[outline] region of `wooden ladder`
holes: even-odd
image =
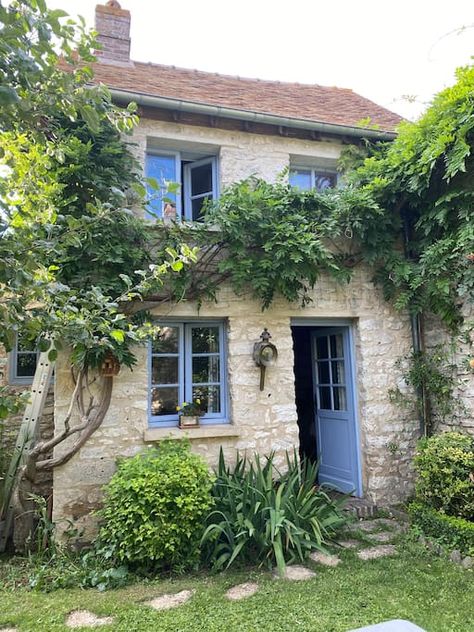
[[[29,449],[38,441],[40,422],[48,392],[55,363],[49,361],[48,356],[49,351],[40,354],[33,381],[30,399],[25,409],[22,421],[9,467],[5,477],[4,486],[3,504],[0,510],[0,552],[5,551],[6,545],[11,532],[14,514],[14,494],[18,483],[17,474],[26,461],[26,456]]]

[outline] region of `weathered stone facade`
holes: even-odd
[[[155,310],[155,315],[178,318],[220,318],[225,321],[227,332],[227,370],[230,405],[230,424],[204,426],[190,431],[148,428],[148,398],[147,349],[137,349],[138,362],[133,371],[124,368],[114,382],[112,403],[102,426],[71,461],[54,472],[54,520],[70,519],[89,536],[94,532],[95,518],[89,513],[100,505],[103,487],[114,471],[117,458],[130,456],[165,437],[190,436],[193,449],[215,466],[221,445],[230,460],[235,456],[236,450],[265,453],[276,451],[278,458],[283,459],[285,450],[298,446],[293,347],[291,328],[292,319],[319,319],[350,322],[354,337],[357,399],[357,418],[363,495],[380,505],[399,502],[407,497],[413,486],[412,460],[419,433],[419,423],[414,411],[402,408],[390,400],[389,390],[406,389],[397,360],[410,352],[412,343],[409,317],[395,311],[371,281],[371,270],[358,266],[349,285],[340,285],[330,278],[321,278],[313,292],[313,302],[304,309],[278,298],[265,313],[257,301],[245,296],[237,296],[227,287],[221,288],[217,304],[204,304],[198,312],[197,305],[184,301],[175,306],[166,305]],[[334,165],[342,146],[334,141],[308,141],[147,120],[143,120],[133,136],[133,149],[142,162],[149,148],[198,149],[219,155],[220,188],[253,174],[272,181],[293,161],[316,165]],[[279,350],[278,364],[268,370],[264,391],[259,391],[259,371],[252,358],[253,346],[264,327],[268,327]],[[63,354],[56,367],[55,424],[61,428],[73,388],[67,358]]]

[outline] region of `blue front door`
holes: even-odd
[[[313,366],[313,377],[315,393],[317,448],[320,466],[318,482],[328,484],[340,491],[360,495],[358,448],[351,355],[349,327],[320,327],[313,332],[312,348]]]

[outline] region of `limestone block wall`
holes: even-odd
[[[232,183],[253,175],[274,182],[278,176],[290,164],[290,156],[292,161],[318,165],[334,166],[340,154],[342,144],[334,140],[320,141],[309,141],[278,136],[270,136],[223,130],[208,127],[192,126],[146,119],[142,119],[131,140],[130,148],[143,165],[147,150],[152,149],[191,151],[198,151],[219,157],[219,183],[221,190]]]
[[[474,435],[474,371],[469,364],[469,360],[474,357],[474,307],[473,303],[465,302],[462,308],[464,322],[459,335],[453,337],[439,319],[431,315],[425,316],[425,340],[428,351],[437,347],[441,348],[446,356],[446,364],[451,365],[447,372],[454,380],[453,396],[459,402],[459,406],[452,410],[451,414],[441,417],[435,409],[433,412],[436,432],[453,431],[467,432]]]
[[[138,363],[132,372],[124,368],[115,380],[112,402],[103,425],[73,459],[54,473],[54,520],[73,519],[79,528],[86,528],[85,537],[91,537],[95,528],[95,519],[89,513],[101,503],[102,488],[114,471],[117,458],[132,455],[166,436],[191,436],[193,450],[204,456],[211,466],[216,464],[221,445],[229,459],[235,458],[236,450],[266,454],[275,450],[282,464],[285,451],[299,445],[295,402],[291,326],[292,318],[338,318],[351,319],[355,340],[356,381],[358,393],[358,419],[364,495],[381,504],[398,502],[406,497],[412,487],[413,476],[411,464],[418,433],[418,421],[410,412],[404,411],[390,401],[389,390],[401,385],[401,375],[396,360],[410,350],[411,338],[409,320],[394,311],[370,282],[370,271],[360,267],[349,285],[338,285],[328,278],[323,278],[314,292],[314,302],[304,309],[279,300],[264,314],[258,302],[248,297],[236,297],[229,288],[222,288],[217,304],[204,304],[198,312],[196,305],[184,301],[171,309],[169,305],[155,310],[155,316],[187,318],[221,317],[227,322],[228,381],[230,396],[230,424],[203,427],[185,432],[177,429],[148,429],[147,412],[147,372],[146,349],[137,349]],[[264,391],[259,392],[259,371],[252,359],[252,349],[264,326],[268,327],[279,350],[278,364],[268,370]],[[56,427],[60,427],[67,409],[72,388],[67,358],[64,354],[58,362],[56,374]]]
[[[411,412],[401,410],[390,402],[389,389],[403,386],[397,359],[409,352],[411,343],[410,325],[407,317],[395,312],[371,282],[371,271],[360,267],[349,284],[339,285],[329,278],[322,278],[314,290],[313,303],[305,309],[278,299],[267,312],[262,313],[260,303],[247,296],[235,296],[230,288],[222,287],[216,304],[203,305],[198,312],[196,304],[183,302],[176,306],[165,305],[155,311],[157,317],[195,318],[218,317],[226,321],[230,424],[203,427],[192,431],[149,429],[147,418],[147,366],[145,349],[137,350],[138,363],[132,372],[124,368],[115,380],[112,402],[103,425],[73,459],[54,473],[54,519],[58,522],[65,518],[72,519],[79,528],[84,528],[86,539],[94,533],[96,519],[89,513],[101,503],[102,489],[114,470],[117,458],[132,455],[165,436],[190,435],[193,449],[204,456],[210,465],[215,465],[221,445],[229,459],[235,458],[236,450],[265,453],[275,450],[282,463],[285,451],[298,445],[298,437],[293,366],[292,318],[349,318],[354,332],[361,465],[364,494],[379,504],[396,502],[405,498],[411,488],[413,478],[411,464],[418,432],[418,422]],[[273,182],[291,162],[316,166],[334,165],[342,146],[338,141],[307,141],[279,136],[268,136],[143,119],[132,139],[132,149],[142,163],[148,149],[197,151],[218,156],[220,188],[253,174]],[[259,392],[259,371],[252,359],[253,346],[265,326],[269,328],[279,351],[278,363],[268,371],[264,390]],[[72,388],[67,358],[64,354],[57,362],[55,426],[62,427]]]

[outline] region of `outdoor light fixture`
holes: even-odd
[[[254,344],[253,358],[257,366],[260,366],[260,391],[263,391],[264,387],[266,367],[271,366],[275,363],[278,356],[278,352],[276,346],[269,342],[271,335],[266,327],[260,336],[260,341]]]

